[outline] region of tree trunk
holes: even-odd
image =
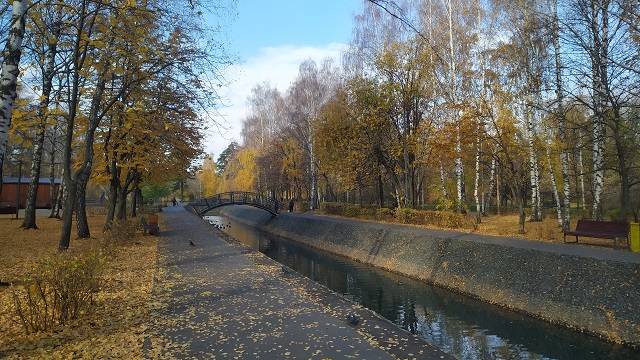
[[[525,229],[526,215],[524,211],[524,199],[520,196],[517,201],[518,206],[519,218],[519,228],[518,232],[521,234],[525,234]]]
[[[117,220],[126,220],[126,213],[127,197],[130,192],[129,188],[133,182],[136,176],[135,170],[130,170],[127,174],[124,184],[120,187],[119,200],[119,204],[117,216]]]
[[[464,169],[461,154],[462,151],[460,138],[458,133],[456,144],[456,150],[457,156],[455,160],[455,168],[458,206],[457,211],[463,214],[466,214],[466,208],[465,210],[466,200],[466,196],[464,176]]]
[[[538,158],[535,147],[535,142],[536,132],[530,107],[526,105],[525,113],[527,118],[526,120],[528,137],[529,157],[530,174],[531,196],[531,210],[530,221],[535,222],[542,221],[542,217],[540,205],[539,172],[538,167]]]
[[[553,1],[553,26],[555,69],[555,89],[557,105],[556,108],[556,115],[558,122],[559,139],[561,144],[561,168],[563,184],[563,207],[562,230],[565,232],[570,230],[571,209],[570,194],[569,159],[567,147],[567,138],[565,122],[563,85],[562,74],[562,67],[560,41],[560,26],[558,16],[557,0]]]
[[[55,56],[57,52],[57,37],[55,37],[52,43],[49,44],[48,49],[45,55],[45,65],[43,73],[43,86],[40,101],[37,112],[36,139],[33,150],[32,161],[30,172],[30,180],[25,211],[25,217],[21,226],[26,229],[36,229],[36,212],[37,190],[39,185],[40,171],[42,160],[42,156],[44,149],[45,134],[47,121],[47,116],[54,73]]]
[[[382,176],[379,172],[378,175],[377,179],[378,187],[377,185],[378,189],[379,204],[380,208],[384,207],[384,184],[382,178]]]
[[[564,226],[563,225],[563,219],[559,194],[551,160],[550,154],[548,146],[546,148],[546,158],[549,169],[551,182],[553,191],[554,198],[556,206],[558,222],[560,227]]]
[[[3,61],[1,65],[0,76],[0,192],[2,189],[2,182],[4,163],[12,116],[12,112],[17,94],[17,81],[19,74],[19,66],[21,55],[21,51],[25,28],[25,15],[28,4],[28,0],[14,0],[12,3],[12,12],[9,27],[9,31],[6,44],[2,54]]]
[[[500,179],[499,174],[496,174],[496,197],[497,211],[497,215],[500,215],[501,195],[500,188]]]
[[[126,187],[123,186],[120,191],[118,195],[118,201],[117,205],[118,209],[116,217],[118,221],[126,220],[126,211],[127,199],[126,199],[128,194],[126,190]]]
[[[621,180],[620,191],[620,208],[621,212],[619,220],[626,221],[631,212],[630,196],[630,187],[629,172],[625,155],[625,150],[622,141],[623,141],[621,133],[621,116],[617,107],[614,111],[615,116],[613,126],[613,132],[617,155],[619,174]]]
[[[82,175],[77,179],[76,198],[76,218],[77,238],[80,239],[91,238],[86,211],[86,189],[88,181],[89,180],[87,175]]]
[[[63,171],[62,178],[63,178],[62,182],[61,182],[56,201],[54,218],[60,219],[61,218],[60,213],[65,203],[66,199],[66,188],[64,185],[64,169]]]
[[[448,192],[446,186],[445,178],[445,174],[443,166],[441,165],[439,169],[440,175],[440,179],[441,187],[443,194],[443,198],[446,203],[448,203],[449,197]]]
[[[139,186],[140,177],[139,175],[135,177],[134,184],[133,192],[134,196],[132,198],[132,212],[131,217],[136,219],[137,215],[138,199],[140,195],[140,191]],[[182,201],[183,199],[184,201],[184,197],[181,190]]]
[[[608,51],[608,12],[609,0],[605,0],[601,2],[593,0],[591,3],[591,19],[590,27],[593,45],[591,56],[592,66],[593,102],[594,111],[593,132],[593,193],[592,216],[593,220],[601,220],[603,215],[602,199],[604,186],[604,163],[605,141],[606,106],[607,92],[607,71]]]
[[[481,216],[482,212],[480,199],[479,196],[479,192],[478,187],[479,189],[480,167],[480,155],[481,151],[479,138],[476,145],[475,164],[475,176],[474,191],[474,195],[476,206],[476,221],[478,224],[481,223]]]
[[[42,157],[44,141],[44,135],[45,127],[43,123],[44,119],[40,118],[40,122],[36,126],[36,140],[34,144],[30,172],[30,177],[28,190],[25,207],[25,215],[21,227],[25,229],[37,229],[36,218],[36,210],[37,192],[39,184],[40,173],[40,169],[42,161]]]
[[[115,215],[117,203],[119,186],[119,178],[117,172],[116,163],[115,159],[112,159],[110,167],[111,176],[109,188],[109,192],[108,211],[106,220],[103,228],[103,232],[109,230],[115,218]]]
[[[483,206],[484,215],[487,216],[487,210],[492,204],[492,199],[491,201],[495,188],[496,190],[495,182],[496,184],[496,162],[495,158],[493,158],[491,163],[490,176],[490,181],[488,195],[486,198],[486,201],[484,207]]]
[[[579,147],[578,154],[578,156],[579,178],[581,192],[580,196],[582,204],[581,207],[582,209],[586,209],[586,196],[585,181],[584,164],[582,151],[582,147]],[[581,137],[581,135],[578,136]]]
[[[49,178],[50,183],[49,188],[50,199],[51,203],[51,207],[50,218],[54,218],[56,209],[57,208],[56,204],[58,203],[57,199],[61,193],[61,185],[56,193],[55,180],[55,140],[52,143],[52,150],[50,154],[51,157],[50,161]],[[55,132],[53,137],[55,138]]]

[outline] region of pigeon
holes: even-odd
[[[289,268],[288,268],[284,265],[282,265],[282,272],[285,274],[289,274],[290,271]]]
[[[193,243],[194,242],[190,240],[189,242],[190,246],[196,247],[194,246],[197,246]]]
[[[349,313],[346,317],[347,321],[352,325],[358,325],[358,324],[360,320],[355,314],[351,313]]]

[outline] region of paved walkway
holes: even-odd
[[[158,273],[154,289],[148,338],[145,344],[145,354],[147,358],[292,359],[391,359],[395,358],[438,359],[454,359],[439,349],[321,286],[295,273],[284,273],[280,265],[263,255],[230,239],[227,235],[189,213],[181,206],[167,207],[161,217]],[[362,320],[355,326],[348,324],[345,316],[350,313],[356,313]]]

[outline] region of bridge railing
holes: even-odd
[[[221,193],[209,197],[195,200],[190,202],[189,205],[193,207],[196,212],[201,216],[208,211],[220,206],[236,204],[242,204],[249,205],[263,209],[275,215],[280,212],[283,204],[276,199],[265,196],[262,194],[250,192],[233,191],[229,192]]]

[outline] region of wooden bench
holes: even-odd
[[[143,235],[146,235],[147,231],[151,235],[157,235],[159,231],[158,219],[157,215],[150,215],[149,218],[149,222],[145,217],[141,217],[141,222],[143,226]]]
[[[628,245],[628,237],[630,229],[630,225],[628,222],[612,221],[597,221],[580,219],[577,223],[575,231],[570,231],[564,232],[564,242],[566,243],[566,235],[575,236],[576,240],[575,242],[578,243],[578,236],[595,238],[614,239],[614,250],[617,246],[617,241],[622,238],[626,239]]]

